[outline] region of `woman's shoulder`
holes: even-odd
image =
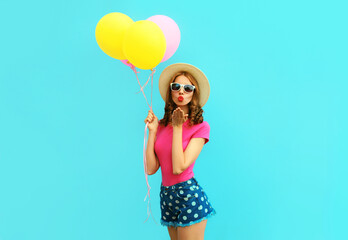
[[[192,125],[193,130],[194,129],[209,128],[210,128],[210,127],[207,121],[203,121],[203,122]]]
[[[210,126],[208,122],[206,121],[202,121],[204,122],[200,123],[200,127],[202,128],[206,128],[210,129]]]
[[[200,124],[209,125],[207,121],[204,121]]]
[[[206,121],[202,121],[202,122],[197,124],[197,125],[202,126],[209,126],[209,123]]]

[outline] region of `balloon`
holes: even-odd
[[[166,50],[166,42],[165,37],[162,31],[158,25],[151,21],[146,20],[142,20],[134,23],[130,26],[125,35],[123,43],[123,50],[124,54],[131,64],[141,69],[151,69],[157,66],[162,60]]]
[[[126,59],[126,58],[123,52],[122,45],[124,37],[126,30],[135,22],[131,18],[124,14],[116,12],[114,12],[106,15],[101,18],[97,24],[95,31],[96,40],[99,46],[105,53],[111,57],[118,59]]]
[[[160,27],[164,34],[166,39],[166,44],[167,46],[166,51],[164,57],[161,62],[163,62],[169,59],[176,51],[179,45],[181,36],[179,27],[178,26],[175,22],[174,20],[167,16],[163,15],[156,15],[146,19],[155,23]]]
[[[130,63],[127,59],[123,60],[120,60],[121,62],[130,67],[134,66],[134,65]]]

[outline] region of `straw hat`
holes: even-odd
[[[208,79],[202,71],[196,67],[190,64],[182,63],[176,63],[166,67],[162,72],[159,78],[159,89],[161,96],[164,101],[166,101],[166,96],[167,90],[169,87],[170,81],[174,75],[174,74],[178,72],[183,71],[190,73],[196,80],[197,81],[199,86],[198,87],[200,91],[200,97],[199,102],[202,108],[205,105],[209,97],[210,91],[210,87]]]

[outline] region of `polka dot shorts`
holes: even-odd
[[[194,177],[184,182],[181,182],[177,184],[170,186],[166,187],[161,184],[160,198],[161,212],[161,221],[160,221],[163,226],[172,226],[176,227],[181,226],[188,226],[206,219],[211,216],[216,214],[215,210],[210,203],[206,194],[195,178]]]

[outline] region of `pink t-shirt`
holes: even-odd
[[[172,150],[173,128],[170,124],[165,127],[159,124],[157,131],[155,144],[154,148],[157,156],[159,160],[162,174],[162,184],[165,186],[171,186],[180,182],[186,181],[194,176],[193,169],[195,162],[192,163],[185,171],[178,175],[173,175],[172,160]],[[191,138],[205,138],[205,144],[209,141],[210,125],[205,121],[199,124],[195,125],[191,127],[188,125],[189,119],[183,123],[183,131],[182,135],[183,147],[183,152],[188,145]]]

